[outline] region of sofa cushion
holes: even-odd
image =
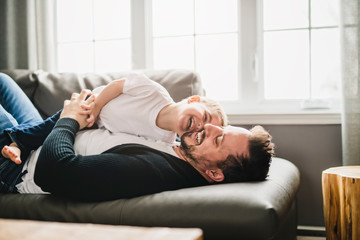
[[[177,191],[167,192],[126,201],[121,214],[121,224],[130,225],[136,225],[180,227],[187,227],[196,226],[205,230],[205,235],[206,239],[230,239],[238,235],[240,239],[271,239],[275,237],[281,227],[288,219],[294,204],[296,195],[300,182],[300,177],[298,169],[291,162],[278,158],[274,158],[270,170],[268,179],[261,182],[252,182],[223,184],[193,188],[183,189]],[[218,231],[218,229],[226,229],[226,231]]]

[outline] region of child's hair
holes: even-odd
[[[221,125],[223,126],[227,126],[228,124],[228,120],[227,116],[225,112],[219,103],[216,101],[203,96],[192,96],[188,98],[183,100],[184,101],[188,101],[189,103],[188,99],[200,99],[198,102],[202,103],[210,110],[211,114],[216,114],[218,115],[220,120],[221,120]]]
[[[228,124],[228,120],[227,116],[225,112],[221,106],[218,102],[212,99],[210,99],[206,97],[201,96],[200,99],[200,103],[206,104],[205,105],[211,112],[212,113],[216,113],[219,117],[221,121],[222,126],[227,126]]]

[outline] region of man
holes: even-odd
[[[202,131],[187,133],[182,136],[182,145],[173,148],[173,153],[162,146],[153,143],[149,145],[146,141],[138,141],[136,136],[106,133],[104,149],[107,143],[115,140],[124,139],[121,145],[116,146],[100,154],[83,156],[75,153],[73,145],[77,131],[87,125],[86,118],[78,113],[87,93],[83,91],[80,95],[74,95],[70,101],[65,101],[64,108],[59,119],[54,128],[44,143],[37,162],[34,177],[35,183],[44,190],[56,195],[83,200],[108,200],[120,198],[129,198],[169,190],[206,185],[213,183],[254,180],[262,180],[266,178],[273,152],[273,146],[270,135],[260,127],[256,127],[250,131],[240,128],[230,126],[221,128],[207,123]],[[88,143],[95,148],[103,142]],[[92,134],[90,130],[84,132]]]

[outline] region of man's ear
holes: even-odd
[[[216,182],[220,182],[224,181],[225,176],[224,175],[221,169],[217,168],[218,169],[207,170],[205,171],[206,175],[212,179],[212,180]]]

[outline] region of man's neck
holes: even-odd
[[[206,171],[201,170],[194,162],[195,161],[188,160],[182,152],[180,146],[173,146],[174,153],[175,152],[178,156],[179,158],[188,163],[202,175],[207,181],[211,183],[214,182],[205,172]]]
[[[184,161],[188,162],[185,157],[182,153],[181,148],[180,150],[180,146],[173,146],[174,153],[175,152],[178,156],[178,157]]]

